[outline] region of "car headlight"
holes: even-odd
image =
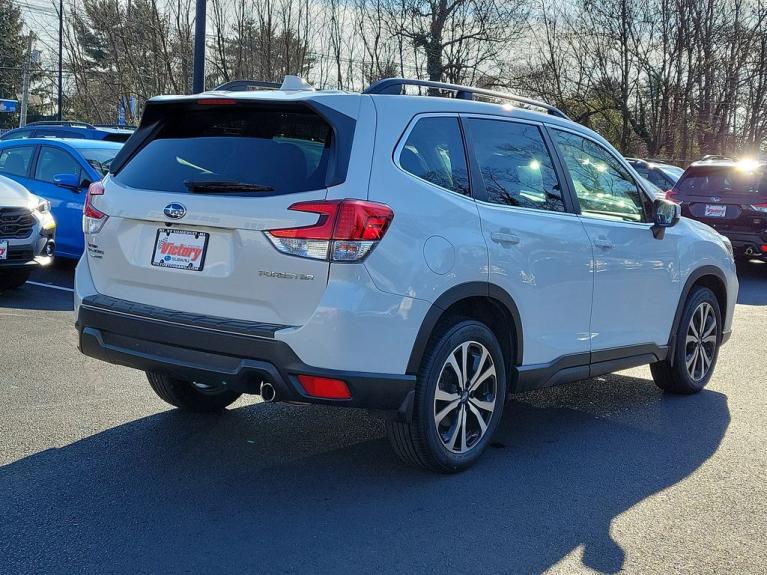
[[[50,208],[50,201],[42,199],[32,210],[32,212],[38,214],[38,215],[43,230],[51,230],[56,228],[56,223]]]
[[[47,200],[41,200],[38,204],[32,211],[37,212],[42,214],[51,212],[50,211],[50,202]]]
[[[731,259],[734,261],[734,252],[733,247],[731,242],[727,237],[722,235],[721,237],[724,244],[729,254]]]

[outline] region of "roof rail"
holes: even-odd
[[[281,83],[262,81],[241,79],[227,82],[213,89],[213,91],[244,91],[267,90],[277,90],[281,87]]]
[[[716,154],[710,154],[708,155],[704,155],[701,159],[701,161],[736,161],[732,157]]]
[[[541,101],[506,93],[486,89],[440,82],[425,80],[398,78],[388,78],[377,81],[362,92],[368,94],[386,94],[401,95],[404,86],[415,86],[439,89],[454,92],[457,99],[473,100],[474,94],[508,100],[544,109],[548,114],[565,119],[569,119],[567,115],[557,108]]]
[[[95,124],[94,127],[97,128],[107,128],[118,129],[135,130],[137,126],[126,124],[111,124],[108,123],[104,124]]]
[[[92,129],[96,127],[91,124],[86,122],[76,121],[63,121],[46,120],[42,121],[29,122],[26,125],[44,126],[46,125],[55,126],[82,127]]]

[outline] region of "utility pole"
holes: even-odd
[[[26,125],[29,96],[30,73],[33,59],[32,51],[33,33],[30,32],[27,39],[27,56],[24,67],[23,72],[22,98],[21,105],[19,127],[22,127]]]
[[[62,79],[63,75],[62,71],[63,59],[63,0],[59,0],[59,26],[58,49],[58,99],[57,120],[62,121],[63,82]]]
[[[196,0],[195,27],[194,52],[193,93],[199,93],[204,91],[204,74],[205,52],[206,30],[206,0]]]

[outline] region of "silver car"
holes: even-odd
[[[48,201],[31,193],[25,187],[10,179],[0,175],[0,291],[18,287],[26,282],[34,268],[51,264],[55,250],[55,234],[56,226]]]

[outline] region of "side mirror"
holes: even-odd
[[[53,182],[55,185],[64,188],[70,189],[74,191],[79,191],[81,186],[80,185],[80,179],[78,175],[69,173],[60,174],[54,175]]]
[[[653,225],[651,229],[656,239],[663,239],[665,234],[665,229],[674,226],[679,222],[681,215],[681,206],[668,200],[658,198],[654,200],[653,207]]]

